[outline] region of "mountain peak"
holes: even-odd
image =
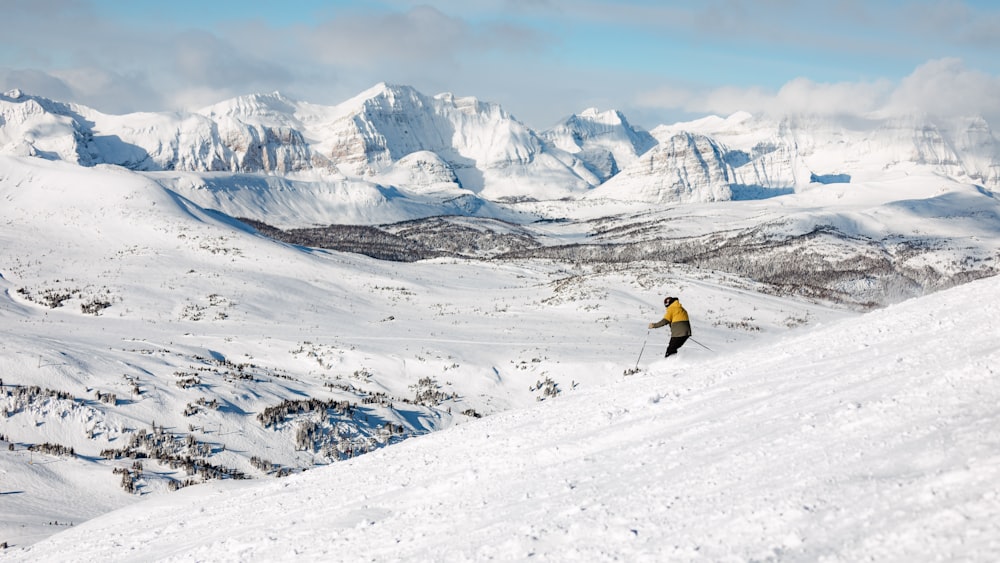
[[[655,146],[656,140],[647,132],[634,128],[620,111],[615,109],[603,111],[590,107],[577,114],[571,115],[555,126],[542,134],[543,138],[560,149],[574,155],[581,160],[590,171],[597,175],[602,182],[610,178],[635,161],[637,157]]]
[[[271,93],[258,93],[240,96],[206,107],[196,113],[210,117],[232,116],[237,118],[289,116],[295,113],[297,102],[288,98],[279,92],[275,91]]]
[[[627,121],[622,113],[616,109],[601,111],[595,107],[591,107],[584,110],[579,114],[571,117],[570,119],[575,117],[579,119],[584,119],[588,121],[610,125],[627,125]]]
[[[390,99],[408,97],[421,94],[416,89],[410,86],[384,82],[380,82],[363,91],[346,102],[346,104],[356,100],[361,101],[379,98],[388,98]]]

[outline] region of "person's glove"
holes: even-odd
[[[654,327],[654,323],[649,323],[648,327],[649,329],[653,329]]]

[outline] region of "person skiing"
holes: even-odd
[[[676,297],[665,297],[664,302],[666,310],[662,319],[658,322],[649,324],[649,329],[653,329],[662,327],[666,325],[670,325],[671,335],[666,352],[665,358],[677,353],[679,349],[688,339],[692,334],[688,313],[687,312]]]

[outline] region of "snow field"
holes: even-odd
[[[555,388],[560,398],[608,381],[635,363],[646,323],[661,316],[661,291],[678,292],[696,313],[698,338],[710,346],[739,347],[786,329],[790,321],[807,323],[846,315],[817,304],[800,303],[732,290],[712,274],[652,265],[638,272],[602,272],[545,261],[479,262],[448,259],[402,265],[275,243],[198,206],[143,176],[110,167],[80,168],[62,163],[4,158],[0,189],[7,204],[0,209],[3,275],[0,288],[0,376],[9,390],[36,386],[68,394],[71,399],[41,398],[27,404],[5,396],[0,491],[5,494],[0,539],[19,548],[114,508],[170,493],[169,484],[189,478],[182,470],[146,459],[136,495],[125,493],[114,470],[129,470],[135,460],[102,458],[104,449],[122,449],[134,434],[161,428],[182,442],[189,438],[212,451],[208,461],[263,479],[272,478],[249,463],[256,456],[289,470],[331,463],[322,453],[296,448],[296,425],[311,418],[293,416],[277,427],[264,428],[256,416],[283,401],[313,397],[359,403],[360,420],[401,426],[411,436],[472,420],[465,410],[485,415],[534,404]],[[414,396],[414,384],[429,377],[448,398],[435,407],[396,401]],[[75,459],[27,451],[30,445],[47,443],[75,449]],[[644,363],[662,353],[665,332],[650,334]],[[754,317],[755,332],[726,327],[724,319]],[[363,404],[364,396],[383,392],[393,399],[393,407]],[[81,305],[104,299],[110,304],[97,315],[82,313]],[[710,353],[689,345],[688,355],[701,358]],[[252,365],[239,373],[231,364]],[[115,395],[114,406],[99,398]]]
[[[722,560],[997,559],[998,552],[997,362],[996,280],[991,278],[862,316],[811,303],[758,294],[752,281],[677,265],[638,264],[624,270],[536,260],[499,262],[451,260],[398,264],[274,243],[205,208],[227,199],[225,178],[207,189],[187,178],[2,156],[0,173],[0,375],[7,386],[40,386],[70,393],[75,400],[40,400],[2,419],[0,540],[12,543],[11,560],[276,560],[295,555],[304,560]],[[604,202],[541,202],[517,206],[571,219],[544,225],[554,241],[586,240],[594,228],[635,220],[619,213],[632,212],[662,232],[684,237],[771,221],[793,232],[830,220],[857,236],[883,236],[883,227],[912,237],[967,237],[968,248],[944,248],[934,259],[992,256],[996,251],[996,199],[976,188],[921,179],[805,192],[767,201],[647,208]],[[365,392],[412,398],[414,383],[430,376],[450,398],[438,405],[365,406],[360,410],[375,423],[392,422],[419,436],[347,461],[331,461],[317,451],[295,447],[295,418],[265,429],[255,416],[284,400],[312,397],[360,400]],[[245,470],[256,482],[214,481],[169,493],[167,483],[186,477],[177,469],[150,462],[135,494],[125,493],[112,469],[130,467],[132,459],[106,460],[98,454],[152,423],[209,445],[211,461]],[[661,361],[666,331],[642,332],[660,316],[663,293],[679,295],[695,322],[695,338],[716,352],[690,341],[677,358]],[[267,201],[286,220],[307,207],[305,182]],[[250,467],[253,454],[286,468],[319,467],[278,480]],[[74,459],[28,451],[26,445],[49,442],[75,448]],[[246,189],[229,200],[233,214],[260,204]],[[252,380],[236,379],[223,363],[252,363]],[[356,206],[360,219],[413,210]],[[111,303],[95,317],[80,306],[103,298]],[[626,378],[646,337],[642,373]],[[220,407],[181,414],[199,399],[219,402]],[[107,408],[95,394],[116,393],[121,401]],[[42,302],[51,294],[70,296],[53,309]],[[560,389],[557,397],[545,396],[547,379]],[[201,380],[189,388],[176,383],[194,375]]]
[[[514,409],[280,481],[260,483],[213,483],[140,503],[76,526],[12,556],[15,561],[72,555],[77,560],[235,561],[248,559],[465,561],[470,560],[762,560],[994,560],[1000,553],[998,394],[998,306],[980,299],[997,291],[998,279],[988,279],[859,317],[837,321],[734,354],[697,358],[685,355],[653,362],[645,372],[526,408]],[[942,338],[957,331],[962,340]]]

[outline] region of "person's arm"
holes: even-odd
[[[655,323],[650,323],[649,326],[650,329],[659,328],[667,325],[670,324],[668,320],[665,318]]]

